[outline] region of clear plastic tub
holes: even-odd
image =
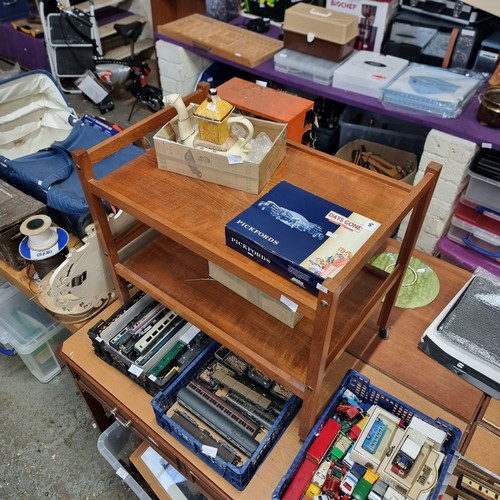
[[[473,172],[469,169],[468,171],[470,178],[465,195],[466,200],[472,203],[495,211],[500,212],[500,181],[497,181]]]
[[[123,464],[128,462],[129,457],[132,453],[140,444],[140,440],[130,429],[116,421],[98,437],[97,447],[99,452],[113,468],[117,474],[137,496],[140,500],[151,500],[151,498],[125,468]]]
[[[62,343],[71,333],[13,286],[5,283],[0,286],[0,341],[3,345],[7,345],[16,351],[33,375],[41,382],[45,383],[49,381],[59,373],[64,365],[64,362],[60,356],[60,348]]]
[[[290,74],[297,77],[312,80],[316,83],[331,86],[332,84],[334,70],[338,67],[338,63],[288,49],[284,49],[274,55],[274,69],[279,72]]]
[[[470,207],[459,203],[458,207],[452,218],[450,227],[447,234],[448,238],[457,243],[466,246],[479,253],[487,257],[500,261],[500,221],[493,219],[481,214]]]

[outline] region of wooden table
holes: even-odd
[[[469,277],[469,273],[437,259],[417,252],[417,256],[429,263],[439,276],[441,284],[440,294],[434,302],[423,308],[411,310],[396,309],[392,321],[391,337],[386,341],[373,335],[378,312],[373,314],[367,325],[356,337],[348,349],[331,367],[325,380],[322,400],[324,404],[333,387],[337,387],[347,370],[352,368],[368,377],[372,384],[434,418],[440,417],[461,429],[465,436],[472,425],[478,410],[487,399],[484,394],[428,357],[418,349],[417,343],[424,329]],[[270,498],[279,481],[289,468],[302,443],[298,435],[299,419],[295,419],[271,452],[245,490],[240,492],[231,486],[197,457],[157,425],[151,403],[151,397],[139,386],[94,354],[86,329],[100,318],[109,316],[119,304],[115,303],[64,343],[63,354],[100,428],[105,429],[110,422],[109,411],[125,423],[210,498]],[[396,243],[392,250],[399,248]]]

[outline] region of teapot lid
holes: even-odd
[[[214,122],[222,122],[231,114],[234,109],[233,105],[219,97],[216,89],[209,89],[209,95],[198,107],[194,113],[195,116],[202,119]]]

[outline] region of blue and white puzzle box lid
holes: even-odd
[[[379,223],[320,197],[283,180],[252,205],[226,224],[225,231],[227,245],[286,278],[310,292],[317,294],[324,279],[335,276],[364,244],[380,225]]]

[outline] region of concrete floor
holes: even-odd
[[[18,355],[11,357],[0,354],[0,499],[55,499],[74,500],[98,498],[109,500],[134,499],[135,495],[116,474],[114,470],[97,450],[97,440],[100,434],[83,399],[78,390],[68,369],[64,368],[61,373],[48,383],[42,384],[31,374]],[[131,95],[124,91],[113,91],[112,98],[115,105],[114,110],[102,116],[108,120],[118,124],[124,128],[129,125],[127,118],[134,99]],[[93,103],[78,94],[67,94],[79,118],[85,113],[101,116]],[[137,105],[131,124],[151,114],[144,105]],[[13,67],[0,60],[0,70],[7,71]],[[150,83],[158,86],[154,71]]]

